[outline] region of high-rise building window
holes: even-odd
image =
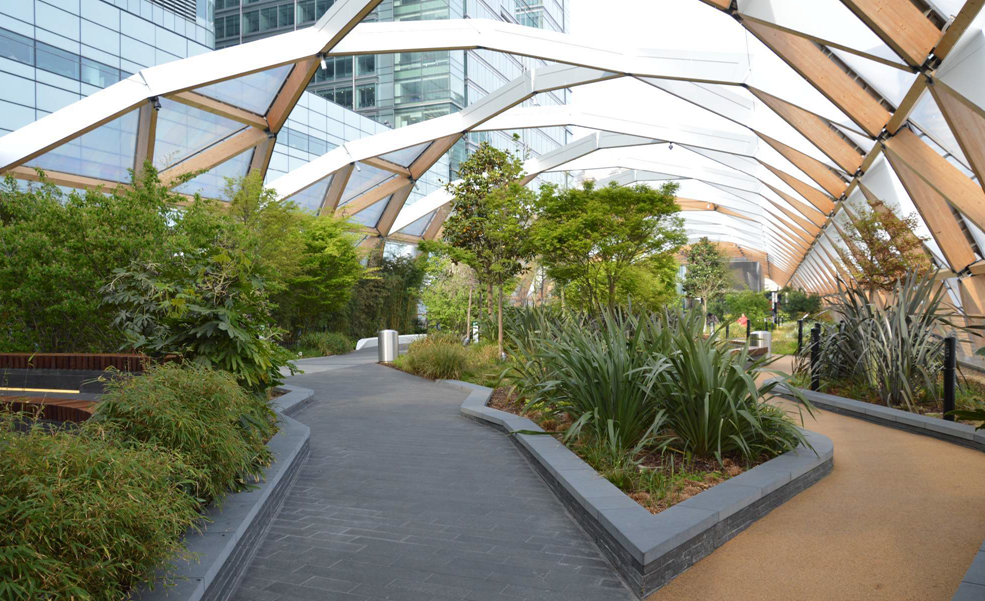
[[[334,98],[335,103],[349,109],[353,109],[353,91],[351,87],[345,87],[341,88],[336,88]]]
[[[34,43],[31,39],[10,31],[4,29],[0,29],[0,57],[32,65],[34,64]]]
[[[240,3],[240,0],[216,0],[215,10],[221,10],[235,8],[239,7]]]
[[[337,57],[335,60],[335,78],[351,78],[353,66],[352,67],[353,60],[351,56],[345,57]]]
[[[260,31],[260,18],[259,11],[255,10],[243,13],[243,33],[246,34],[255,33]]]
[[[375,107],[376,103],[376,84],[367,84],[365,85],[361,85],[357,88],[358,96],[358,109]]]
[[[73,54],[55,47],[45,44],[41,42],[37,42],[37,67],[44,70],[73,79],[78,80],[80,76],[79,72],[80,68],[78,55]]]
[[[260,31],[268,31],[277,28],[277,14],[278,10],[276,6],[272,7],[268,7],[260,9],[259,23]]]
[[[305,23],[312,22],[317,20],[315,0],[302,0],[298,2],[297,9],[298,10],[297,19],[298,23]]]
[[[278,22],[280,27],[294,26],[294,20],[295,12],[293,3],[291,4],[284,4],[279,7],[279,17]]]
[[[81,60],[81,79],[83,82],[97,87],[104,88],[120,81],[120,70],[84,57]]]
[[[376,68],[376,59],[375,55],[365,55],[357,57],[357,75],[362,76],[375,74]]]

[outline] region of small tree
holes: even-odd
[[[667,183],[657,189],[644,185],[624,187],[613,184],[599,189],[589,180],[580,188],[561,190],[553,186],[544,186],[537,202],[537,220],[533,228],[531,239],[551,277],[563,284],[575,283],[579,293],[588,297],[591,307],[613,309],[622,296],[620,286],[632,275],[645,278],[654,258],[676,252],[686,239],[675,196],[678,187],[677,183]]]
[[[716,244],[711,242],[705,237],[683,251],[683,257],[687,266],[685,277],[682,287],[685,294],[693,298],[702,298],[706,306],[711,301],[718,300],[730,287],[732,283],[732,278],[729,268],[729,259]]]
[[[901,218],[880,200],[871,204],[872,209],[859,209],[857,218],[846,226],[846,235],[853,244],[855,253],[838,248],[843,261],[857,281],[866,283],[870,288],[889,292],[911,272],[926,272],[933,266],[923,248],[924,239],[915,235],[914,231],[918,224],[917,215],[911,214]]]
[[[524,271],[524,260],[530,256],[528,238],[532,214],[533,193],[522,184],[523,170],[521,158],[484,143],[459,167],[461,180],[447,184],[446,189],[453,194],[451,214],[444,224],[443,243],[449,256],[454,262],[467,264],[488,287],[489,313],[493,314],[492,303],[494,285],[499,287],[498,336],[500,355],[503,349],[502,310],[503,287],[507,281]]]

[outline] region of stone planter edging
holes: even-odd
[[[287,385],[277,387],[288,392],[274,399],[273,405],[280,418],[279,431],[267,444],[276,459],[265,471],[263,480],[250,490],[228,495],[223,501],[221,508],[211,505],[203,512],[212,522],[204,524],[201,533],[190,529],[185,538],[186,550],[198,554],[198,561],[179,561],[174,574],[175,586],[163,587],[158,584],[153,591],[143,589],[132,597],[140,601],[224,601],[230,597],[242,578],[259,545],[293,485],[308,454],[310,431],[307,426],[289,417],[311,402],[313,390]]]
[[[865,420],[883,426],[932,437],[947,442],[985,452],[985,430],[976,432],[973,426],[943,420],[829,394],[802,389],[798,389],[814,406],[836,413]],[[951,601],[980,601],[985,599],[985,543],[983,543],[972,562]],[[790,393],[789,387],[779,384],[774,391],[788,399],[797,400]]]
[[[954,444],[985,452],[985,431],[975,431],[974,427],[967,424],[957,423],[847,398],[800,388],[799,390],[813,405],[832,412],[862,419],[885,426],[928,436]],[[775,392],[791,400],[796,400],[786,385],[778,383]]]
[[[810,431],[803,431],[818,454],[802,447],[767,462],[655,515],[649,512],[604,478],[574,453],[551,436],[523,434],[519,431],[544,432],[529,419],[486,407],[493,390],[465,382],[445,380],[441,382],[470,392],[459,410],[464,417],[504,430],[532,463],[556,495],[592,537],[636,596],[641,599],[663,586],[767,513],[829,473],[833,465],[833,444],[827,437]]]

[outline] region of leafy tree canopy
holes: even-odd
[[[656,189],[643,185],[624,187],[613,184],[599,188],[589,180],[582,188],[560,189],[554,186],[544,186],[537,201],[537,220],[532,229],[531,240],[550,276],[563,285],[574,284],[579,292],[588,297],[591,306],[613,308],[623,296],[620,286],[630,275],[641,278],[653,273],[654,264],[650,262],[663,255],[670,256],[687,240],[675,198],[677,183],[668,183]]]
[[[690,298],[702,298],[706,304],[719,299],[732,285],[732,278],[729,268],[729,260],[726,254],[716,245],[707,238],[701,238],[698,242],[685,249],[682,254],[687,267],[685,277],[682,286],[684,293]]]
[[[925,240],[913,234],[919,222],[915,213],[902,218],[881,201],[873,202],[870,209],[857,209],[857,217],[846,224],[846,234],[851,244],[850,252],[838,247],[838,251],[844,263],[855,278],[868,286],[890,292],[896,287],[896,283],[905,279],[909,272],[924,273],[932,268],[929,258],[922,248]]]

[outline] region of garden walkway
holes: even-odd
[[[931,438],[887,428],[849,417],[818,411],[816,421],[807,416],[806,427],[832,438],[835,450],[833,473],[769,514],[649,598],[649,601],[715,600],[742,601],[786,599],[807,600],[870,601],[949,601],[985,537],[985,454]],[[779,363],[776,367],[789,372],[789,364]]]
[[[459,417],[459,407],[466,393],[375,364],[376,348],[340,357],[299,361],[309,373],[291,378],[290,383],[314,389],[316,402],[295,417],[311,427],[311,456],[232,600],[241,601],[345,600],[445,601],[449,599],[476,601],[627,601],[631,597],[587,535],[570,519],[554,496],[505,435]]]

